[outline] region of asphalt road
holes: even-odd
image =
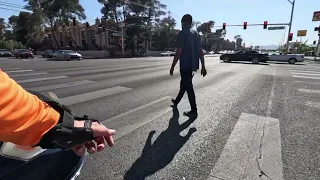
[[[198,180],[213,179],[278,179],[298,180],[305,179],[319,179],[320,175],[320,135],[320,65],[309,62],[294,65],[284,64],[268,64],[254,65],[250,63],[222,63],[215,57],[206,57],[208,75],[202,78],[199,72],[195,73],[194,79],[199,115],[197,119],[189,119],[181,114],[190,109],[186,95],[177,110],[170,108],[170,99],[178,93],[180,76],[178,66],[173,77],[169,73],[172,57],[156,58],[104,59],[73,61],[48,61],[42,58],[26,59],[16,59],[0,58],[0,67],[24,87],[40,91],[53,91],[76,113],[80,115],[86,114],[101,120],[106,126],[117,130],[115,146],[102,152],[87,156],[86,161],[79,179],[108,179],[112,180],[127,179],[194,179]]]

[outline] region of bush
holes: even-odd
[[[25,48],[22,44],[16,41],[10,40],[6,40],[8,41],[0,41],[0,49],[6,49],[10,50],[19,49]]]

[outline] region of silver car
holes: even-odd
[[[74,51],[70,50],[59,50],[55,52],[53,58],[56,60],[64,60],[68,61],[76,59],[74,60],[80,60],[82,59],[82,55]]]

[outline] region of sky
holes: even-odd
[[[250,24],[263,24],[264,20],[270,23],[288,23],[290,19],[291,7],[293,6],[286,0],[161,0],[162,3],[167,5],[166,11],[170,11],[172,17],[176,19],[177,23],[176,29],[180,29],[181,27],[180,21],[182,16],[187,13],[192,15],[195,21],[206,22],[211,20],[215,22],[215,25],[220,27],[214,27],[213,31],[218,28],[221,28],[223,22],[227,24],[226,30],[227,30],[226,38],[233,41],[235,35],[241,35],[246,46],[251,46],[278,45],[282,42],[285,35],[287,36],[288,27],[284,30],[271,31],[269,30],[264,30],[262,26],[249,26],[244,31],[242,26],[238,27],[228,27],[228,25],[242,25],[244,21]],[[296,0],[292,27],[293,41],[300,40],[304,41],[308,40],[308,44],[312,44],[313,40],[318,40],[317,32],[314,31],[314,27],[319,26],[320,22],[312,22],[313,11],[320,11],[320,0]],[[89,22],[94,22],[94,19],[101,16],[100,10],[102,5],[97,2],[97,0],[80,0],[80,2],[84,8]],[[14,14],[18,14],[18,11],[0,9],[0,17],[7,19],[9,17]],[[0,0],[0,7],[4,7],[1,3],[5,2],[17,5],[24,5],[23,0]],[[296,36],[298,30],[307,30],[307,36],[301,38]]]

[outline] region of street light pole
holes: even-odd
[[[123,22],[121,25],[121,33],[122,41],[121,42],[122,46],[121,44],[122,48],[122,56],[124,57],[125,56],[124,49],[124,28],[125,24]]]
[[[286,45],[286,55],[289,51],[289,38],[291,31],[293,16],[294,12],[295,0],[292,1],[292,2],[289,0],[287,1],[290,2],[292,5],[291,15],[289,24],[289,28],[288,33]]]

